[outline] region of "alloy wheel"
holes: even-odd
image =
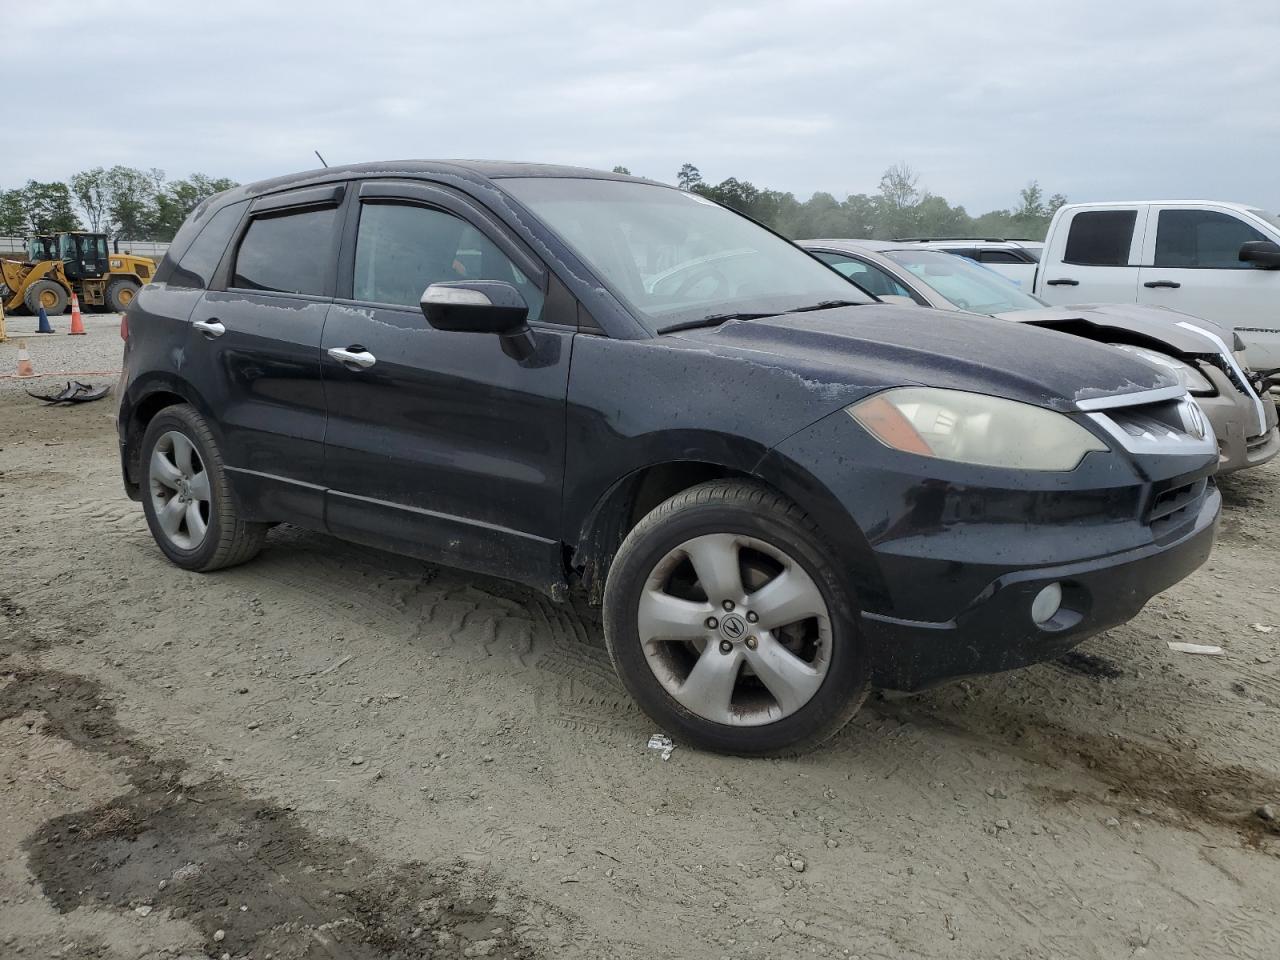
[[[211,494],[208,474],[197,450],[189,438],[179,431],[168,431],[160,436],[153,449],[150,461],[150,494],[156,519],[166,538],[175,546],[183,550],[196,550],[204,540],[210,520]]]
[[[831,618],[821,591],[801,565],[776,546],[755,538],[731,534],[710,534],[689,539],[667,553],[654,567],[643,588],[637,611],[638,634],[649,666],[666,691],[687,710],[708,721],[749,727],[775,722],[797,712],[815,696],[827,676],[831,655]]]

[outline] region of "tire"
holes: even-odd
[[[104,300],[108,312],[121,313],[125,311],[132,302],[141,284],[130,278],[122,277],[114,279],[106,286]]]
[[[24,304],[33,316],[37,314],[40,307],[44,306],[47,314],[51,316],[61,315],[65,310],[69,301],[68,292],[59,284],[49,280],[40,280],[30,285],[24,295]]]
[[[151,420],[143,437],[141,451],[141,492],[146,521],[160,549],[173,564],[188,570],[206,572],[241,564],[253,558],[261,550],[268,525],[241,520],[221,454],[206,422],[192,406],[181,403],[164,409]]]
[[[834,564],[834,554],[811,519],[799,507],[761,483],[721,479],[692,487],[656,507],[626,536],[606,579],[603,616],[606,646],[622,682],[643,711],[678,742],[722,753],[750,756],[795,754],[819,745],[846,725],[867,697],[871,664],[851,600]],[[704,682],[690,682],[696,665]],[[664,628],[680,633],[680,639],[670,639]],[[811,609],[799,621],[786,618]],[[702,577],[698,564],[713,573]]]

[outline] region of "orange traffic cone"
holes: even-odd
[[[77,296],[73,291],[71,301],[72,309],[70,335],[84,335],[86,332],[83,323]]]
[[[25,340],[19,340],[17,375],[20,378],[27,378],[35,376],[32,363],[30,359]]]

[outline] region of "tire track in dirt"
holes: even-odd
[[[26,843],[30,871],[59,912],[112,904],[124,914],[140,904],[184,918],[203,933],[209,953],[363,960],[471,957],[534,958],[532,915],[550,926],[554,912],[539,904],[531,911],[505,891],[495,898],[495,884],[457,864],[385,864],[348,840],[321,838],[306,831],[288,811],[245,795],[235,783],[218,777],[197,784],[184,783],[185,762],[156,762],[116,723],[113,707],[92,681],[53,672],[16,671],[0,687],[0,719],[39,716],[45,732],[79,748],[123,761],[134,790],[96,807],[48,820]]]

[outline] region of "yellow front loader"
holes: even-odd
[[[37,312],[41,306],[52,316],[64,312],[74,291],[83,306],[103,308],[113,312],[121,312],[127,308],[142,285],[150,281],[155,272],[155,262],[149,258],[109,252],[106,235],[99,233],[72,232],[32,237],[28,242],[26,261],[0,260],[0,301],[7,312]]]

